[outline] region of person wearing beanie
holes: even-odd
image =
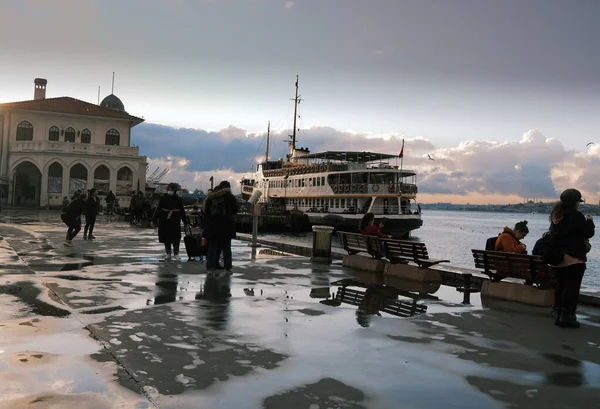
[[[509,252],[512,253],[524,254],[527,252],[525,244],[520,242],[529,232],[527,225],[528,223],[525,219],[524,221],[518,222],[513,229],[505,227],[502,233],[498,237],[495,244],[495,251]]]
[[[214,275],[216,270],[220,253],[222,252],[224,261],[224,266],[227,275],[232,275],[232,261],[231,240],[236,237],[236,233],[235,216],[238,211],[238,206],[236,198],[231,192],[231,188],[230,183],[223,180],[213,192],[207,196],[204,215],[204,224],[203,237],[208,240],[207,268],[209,274]]]
[[[152,218],[153,224],[158,224],[158,230],[159,242],[164,244],[166,254],[165,261],[172,260],[172,254],[175,259],[179,261],[179,252],[181,237],[181,222],[188,224],[182,200],[176,193],[178,186],[175,182],[168,185],[166,194],[162,196]]]
[[[96,238],[93,234],[96,218],[100,208],[100,201],[97,195],[97,192],[95,188],[89,190],[89,195],[86,201],[85,212],[86,223],[85,225],[83,239],[85,240],[90,239],[92,240]]]
[[[558,236],[555,240],[559,243],[562,259],[557,265],[553,266],[557,277],[557,286],[555,290],[555,301],[554,305],[555,317],[555,325],[566,328],[576,328],[580,326],[576,316],[576,310],[582,281],[586,268],[587,254],[588,248],[585,242],[593,237],[595,232],[595,225],[590,214],[584,215],[578,209],[579,204],[583,201],[581,193],[576,189],[566,189],[560,196],[560,200],[554,207],[551,213],[551,231]]]

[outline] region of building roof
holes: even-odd
[[[104,98],[100,104],[100,106],[106,108],[115,110],[125,112],[124,104],[123,103],[116,95],[112,94],[111,94]]]
[[[301,159],[320,159],[349,162],[368,162],[381,161],[387,159],[397,158],[398,155],[368,152],[344,151],[325,151],[327,152],[322,152],[299,156],[296,158]]]
[[[52,98],[24,101],[0,104],[0,109],[6,108],[11,109],[21,109],[35,111],[51,112],[68,114],[93,116],[107,118],[124,119],[132,121],[134,126],[143,122],[144,119],[130,115],[126,112],[107,108],[69,97],[60,97],[56,98]]]

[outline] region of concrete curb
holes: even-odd
[[[308,246],[304,246],[285,243],[267,239],[257,238],[257,243],[273,247],[283,251],[307,257],[312,257],[312,248]],[[472,269],[468,269],[449,265],[438,265],[433,268],[439,271],[444,277],[454,276],[462,282],[462,273],[472,273],[477,280],[488,281],[487,276],[482,275],[480,271]],[[580,295],[579,304],[600,307],[600,292],[582,292]],[[332,260],[343,260],[348,253],[341,249],[332,248]],[[251,242],[252,235],[243,233],[237,233],[238,240]]]

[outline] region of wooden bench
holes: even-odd
[[[351,256],[362,252],[370,255],[375,259],[382,259],[385,255],[385,249],[381,240],[374,236],[370,236],[359,234],[339,231],[338,235],[343,247]]]
[[[421,268],[428,268],[436,264],[450,261],[440,259],[438,260],[430,259],[428,255],[428,251],[424,243],[411,241],[399,240],[384,239],[385,256],[392,264],[401,263],[405,263],[411,261],[418,265]]]
[[[551,287],[556,281],[556,275],[552,268],[542,261],[541,256],[539,256],[493,251],[472,249],[475,266],[489,276],[492,282],[498,282],[506,278],[510,278],[523,279],[529,282],[537,284],[544,287]]]

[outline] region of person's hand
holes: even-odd
[[[382,229],[384,225],[384,224],[382,221],[379,225],[379,228]]]
[[[592,215],[588,213],[587,215],[586,213],[586,219],[589,220],[593,220],[593,216]]]

